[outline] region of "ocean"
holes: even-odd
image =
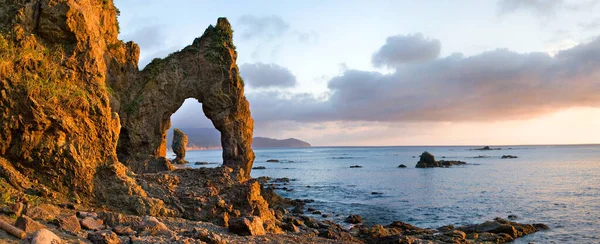
[[[350,147],[327,147],[268,149],[257,149],[254,166],[266,166],[265,170],[252,170],[252,177],[268,176],[272,178],[286,177],[292,179],[289,186],[293,191],[277,190],[282,196],[294,199],[313,199],[314,203],[306,205],[329,215],[328,219],[340,222],[350,214],[360,214],[366,223],[387,225],[397,219],[423,228],[435,228],[450,224],[457,226],[483,222],[498,217],[517,216],[516,222],[547,224],[551,229],[517,239],[516,243],[600,243],[600,145],[569,145],[565,146],[502,146],[500,150],[481,151],[462,146]],[[425,151],[432,153],[437,159],[465,161],[469,164],[448,168],[415,168],[419,155]],[[221,151],[187,151],[186,159],[191,162],[204,161],[218,164],[198,165],[191,163],[189,167],[214,167],[222,163]],[[517,155],[517,159],[501,159],[501,155]],[[268,159],[278,159],[279,163],[268,163]],[[403,163],[409,168],[397,168]],[[349,168],[358,164],[363,168]],[[487,158],[474,158],[481,155]],[[311,217],[321,218],[319,214]]]

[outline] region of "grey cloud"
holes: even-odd
[[[387,66],[390,67],[396,67],[403,64],[410,63],[414,63],[428,61],[436,58],[439,56],[441,49],[440,41],[436,39],[425,38],[422,34],[418,33],[413,35],[400,35],[388,37],[385,44],[372,56],[372,63],[377,67]]]
[[[259,93],[248,95],[256,121],[284,120],[308,122],[339,121],[375,121],[388,122],[411,121],[478,121],[526,119],[572,107],[600,107],[600,37],[592,41],[560,52],[553,57],[545,53],[528,53],[522,54],[503,49],[491,51],[468,57],[456,54],[426,62],[398,67],[394,73],[386,74],[356,70],[347,70],[341,75],[330,80],[328,85],[331,95],[326,99],[317,99],[308,94]]]
[[[539,15],[554,15],[560,10],[569,10],[573,11],[585,9],[589,9],[595,5],[600,1],[596,0],[587,0],[589,1],[579,0],[572,1],[564,0],[499,0],[497,4],[502,14],[513,12],[519,10],[524,10],[531,11]]]
[[[289,24],[282,19],[278,16],[272,15],[274,16],[259,17],[251,15],[245,15],[240,17],[238,21],[238,25],[241,31],[241,38],[248,40],[259,38],[264,38],[271,39],[282,36],[286,32],[289,30]]]
[[[284,67],[274,64],[255,63],[253,64],[244,64],[240,66],[240,74],[244,80],[246,84],[252,87],[258,88],[277,87],[291,87],[295,86],[297,82],[296,77],[292,74],[290,70]]]

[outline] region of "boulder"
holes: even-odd
[[[401,164],[397,167],[400,168],[407,168],[407,166],[403,164]]]
[[[21,215],[17,220],[14,226],[28,233],[32,233],[37,231],[41,229],[45,229],[47,227],[46,226],[30,218],[25,215]]]
[[[58,219],[60,229],[66,231],[70,233],[75,233],[81,230],[81,226],[79,220],[76,216],[77,215],[72,215],[64,217]]]
[[[349,215],[344,221],[347,223],[355,224],[362,223],[362,217],[359,215]]]
[[[230,232],[240,235],[251,236],[261,236],[266,234],[264,229],[262,220],[259,217],[253,216],[249,217],[241,217],[230,219],[228,223]]]
[[[172,149],[173,151],[176,155],[176,159],[173,160],[174,163],[179,164],[184,164],[188,162],[185,159],[187,143],[188,143],[188,138],[186,134],[179,129],[175,127],[174,132],[172,144]]]
[[[420,155],[420,159],[416,165],[416,168],[425,168],[436,167],[440,167],[440,165],[435,159],[434,155],[433,155],[428,152],[424,152]]]
[[[32,234],[30,242],[32,244],[59,244],[63,243],[62,239],[52,232],[46,229],[41,229]]]
[[[118,236],[113,232],[109,230],[100,230],[102,231],[98,231],[88,234],[88,239],[91,243],[96,244],[120,244],[122,243]]]
[[[28,208],[25,214],[26,215],[35,220],[44,221],[49,221],[55,219],[56,217],[55,215],[49,212],[42,208],[38,207],[31,207],[33,208]]]
[[[166,236],[172,236],[171,232],[166,225],[154,217],[150,217],[148,216],[143,219],[143,220],[136,224],[135,229],[139,234],[141,236],[159,236],[157,235]]]
[[[104,229],[103,221],[101,220],[95,219],[91,217],[84,217],[80,222],[81,225],[84,229],[97,231],[98,230]]]
[[[117,235],[124,236],[131,236],[136,234],[136,232],[131,228],[127,226],[117,226],[112,229]]]

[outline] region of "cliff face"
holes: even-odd
[[[253,124],[235,61],[237,55],[231,40],[231,28],[226,19],[220,19],[215,27],[209,27],[204,36],[195,40],[193,44],[165,59],[153,61],[143,72],[138,70],[139,47],[132,42],[124,43],[118,39],[117,11],[111,0],[0,0],[0,179],[4,178],[16,189],[27,189],[71,200],[90,200],[130,207],[133,212],[170,215],[170,210],[164,208],[162,201],[147,196],[146,192],[136,183],[130,170],[119,162],[117,155],[129,166],[139,172],[148,172],[171,169],[169,162],[159,158],[165,155],[165,133],[169,126],[169,116],[176,111],[186,98],[194,97],[204,104],[203,110],[221,132],[225,164],[240,171],[242,180],[249,175],[254,155],[250,147]]]
[[[93,195],[94,181],[98,168],[117,162],[115,151],[120,127],[119,116],[111,111],[106,82],[107,68],[106,57],[113,56],[108,50],[109,46],[117,46],[125,50],[124,44],[117,39],[116,10],[110,1],[32,1],[0,0],[0,14],[3,20],[0,24],[0,109],[0,154],[11,162],[12,166],[26,177],[38,179],[40,183],[73,198]]]

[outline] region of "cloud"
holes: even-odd
[[[329,80],[328,85],[330,95],[325,98],[316,98],[309,94],[295,94],[276,92],[266,92],[249,94],[253,115],[258,122],[273,121],[323,122],[328,121],[368,121],[391,122],[426,121],[494,121],[527,119],[573,107],[600,107],[600,52],[600,37],[592,41],[558,52],[554,57],[542,52],[526,53],[517,53],[503,48],[467,57],[457,54],[420,63],[414,63],[398,67],[392,74],[357,70],[347,70],[342,74]]]
[[[436,58],[440,55],[441,46],[440,41],[436,39],[425,38],[422,34],[418,33],[413,35],[400,35],[388,37],[385,44],[372,56],[372,63],[377,67],[387,66],[390,67],[395,67],[407,63],[414,63],[428,61]]]
[[[596,0],[587,0],[589,1],[579,0],[570,1],[564,0],[499,0],[497,3],[501,13],[504,14],[520,10],[524,10],[531,11],[539,15],[544,16],[548,15],[552,16],[556,14],[558,10],[568,10],[575,11],[585,9],[589,9],[595,5],[600,1]]]
[[[282,36],[284,34],[288,31],[290,27],[288,23],[284,21],[281,17],[273,15],[274,16],[259,17],[251,15],[244,15],[239,18],[237,25],[241,31],[241,38],[247,40],[262,38],[271,39]]]
[[[285,88],[286,87],[294,87],[297,83],[296,77],[292,74],[290,70],[284,67],[274,64],[255,63],[253,64],[244,64],[240,66],[240,74],[243,78],[246,84],[252,87],[258,88],[279,87]]]
[[[296,33],[295,33],[297,37],[299,42],[306,44],[313,44],[318,42],[319,37],[318,33],[314,30],[309,30],[311,31],[304,32],[296,31]]]
[[[600,28],[600,18],[599,18],[592,20],[593,21],[579,23],[579,26],[585,30],[588,31],[595,30],[599,28]]]

